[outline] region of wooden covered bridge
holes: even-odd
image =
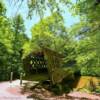
[[[61,66],[62,66],[61,63],[62,65],[61,61],[62,62],[63,55],[56,52],[50,49],[46,48],[42,48],[42,50],[38,52],[32,52],[23,60],[24,62],[24,68],[27,74],[28,73],[34,73],[34,71],[37,73],[41,72],[39,71],[44,71],[48,72],[49,77],[52,82],[52,84],[55,84],[61,82],[66,76],[67,75],[68,75],[66,71],[63,70]]]

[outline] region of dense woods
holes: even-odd
[[[20,73],[24,73],[26,72],[24,68],[25,64],[23,60],[27,58],[32,52],[42,52],[42,47],[48,48],[54,51],[63,55],[63,58],[61,66],[62,69],[70,69],[72,73],[76,76],[93,76],[100,77],[100,24],[100,0],[75,0],[75,3],[71,0],[27,0],[28,12],[28,17],[30,21],[32,17],[34,12],[40,17],[40,21],[31,27],[31,38],[28,37],[26,31],[24,22],[24,18],[19,14],[18,13],[13,17],[9,18],[6,13],[7,11],[6,7],[4,2],[0,1],[0,81],[10,80],[10,73],[13,72],[14,74],[14,79],[19,78],[20,74]],[[67,27],[65,24],[63,13],[67,13],[67,9],[72,15],[73,17],[78,16],[80,21],[76,23],[71,26],[72,27]],[[22,6],[21,5],[24,1],[24,0],[9,0],[9,2],[16,2],[13,4]],[[27,62],[31,65],[33,59],[32,59],[25,61]],[[50,16],[45,16],[46,12],[49,12]],[[28,64],[27,67],[29,67]],[[45,73],[44,70],[43,73]],[[68,74],[67,71],[66,74]],[[34,70],[33,73],[34,75]]]

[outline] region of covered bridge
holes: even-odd
[[[42,50],[38,52],[33,52],[28,55],[23,61],[24,61],[24,68],[27,74],[28,73],[36,71],[34,72],[39,73],[40,71],[44,72],[42,71],[48,72],[49,77],[52,82],[52,84],[55,84],[60,82],[64,79],[62,78],[65,78],[67,74],[61,67],[62,66],[61,64],[63,56],[63,55],[56,52],[48,48],[42,48]]]

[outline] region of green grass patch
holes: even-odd
[[[30,74],[26,75],[23,79],[23,80],[36,81],[40,81],[47,80],[48,79],[48,75],[46,74]]]

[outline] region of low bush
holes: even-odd
[[[57,85],[53,85],[51,88],[51,91],[55,93],[56,95],[60,95],[64,93],[67,93],[71,91],[71,89],[68,85],[64,84],[55,84]]]
[[[95,91],[96,93],[100,93],[100,86],[98,87],[97,87]]]

